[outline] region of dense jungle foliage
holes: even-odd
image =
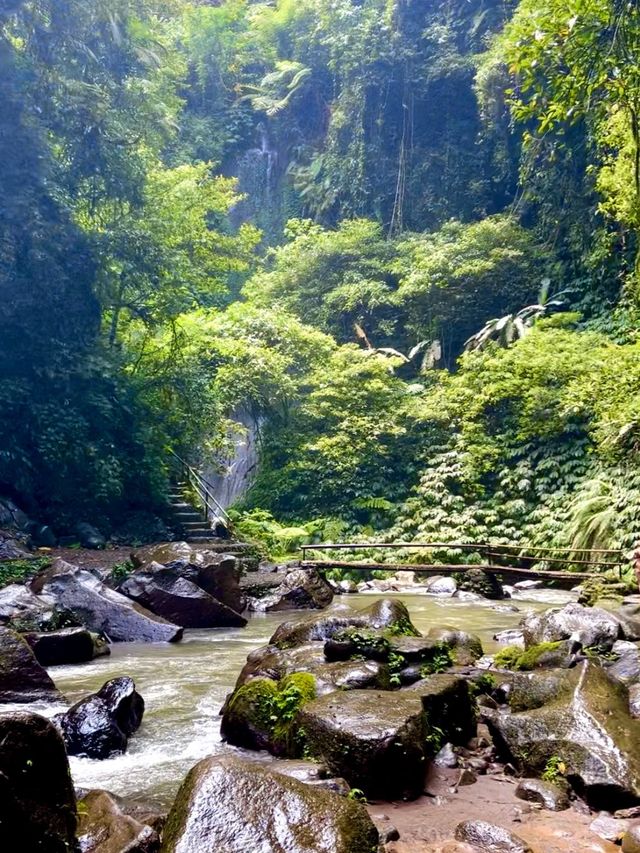
[[[0,5],[0,322],[0,490],[61,532],[81,518],[112,532],[137,513],[162,514],[171,468],[170,448],[201,465],[224,457],[234,416],[247,411],[259,428],[261,458],[253,486],[235,511],[240,532],[265,540],[274,553],[302,539],[377,534],[405,539],[486,540],[589,548],[630,546],[640,539],[640,344],[638,340],[640,249],[640,10],[627,0],[205,0],[1,0]]]

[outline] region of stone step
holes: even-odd
[[[211,529],[208,525],[207,519],[201,517],[197,520],[191,521],[181,521],[181,527],[188,529],[203,529],[201,528]]]

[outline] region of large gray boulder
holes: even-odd
[[[15,622],[27,625],[34,630],[50,621],[53,615],[53,604],[33,593],[29,587],[22,584],[11,584],[0,590],[0,624],[9,624]]]
[[[118,591],[153,613],[175,624],[188,628],[243,627],[247,620],[238,613],[219,601],[198,585],[180,574],[180,570],[151,563],[143,570],[136,571],[120,584]]]
[[[330,584],[315,570],[297,569],[286,574],[279,585],[269,594],[252,602],[251,609],[262,612],[274,612],[295,609],[322,609],[328,606],[333,600],[333,590]]]
[[[38,662],[31,648],[21,636],[7,628],[0,628],[0,703],[28,703],[38,701],[58,701],[62,698],[54,683],[43,667]]]
[[[526,648],[542,643],[569,640],[583,648],[595,648],[601,651],[608,651],[622,634],[621,622],[612,614],[602,608],[588,607],[572,602],[561,608],[553,608],[537,614],[529,614],[521,622]]]
[[[206,758],[192,769],[181,787],[168,819],[163,838],[162,853],[293,853],[371,853],[378,848],[378,833],[365,808],[360,804],[332,792],[309,786],[303,782],[274,772],[262,766],[233,756]]]
[[[560,760],[565,768],[564,774],[573,787],[595,807],[607,808],[613,803],[619,804],[640,798],[640,722],[630,718],[628,707],[628,694],[625,687],[608,677],[605,670],[586,661],[573,670],[564,671],[557,684],[555,698],[539,707],[508,714],[483,710],[496,742],[524,772],[540,775],[549,767],[549,762]]]
[[[92,631],[105,635],[113,642],[141,641],[152,642],[173,642],[182,638],[183,629],[152,613],[140,605],[108,587],[97,577],[90,572],[58,559],[50,568],[33,580],[31,590],[46,597],[60,609],[68,610],[84,625]]]
[[[146,572],[156,570],[160,566],[173,572],[176,578],[182,577],[200,587],[211,596],[236,612],[241,613],[245,606],[245,595],[240,587],[241,567],[239,560],[233,555],[195,548],[184,541],[149,546],[132,552],[130,559],[135,568]]]
[[[270,643],[281,649],[292,648],[315,641],[326,641],[342,629],[353,627],[376,630],[381,629],[389,629],[392,633],[419,636],[419,633],[412,624],[406,607],[403,602],[396,599],[381,599],[355,614],[344,615],[320,614],[298,622],[286,622],[281,624],[271,638]]]
[[[14,713],[0,717],[0,837],[3,850],[25,853],[68,853],[75,850],[76,802],[63,741],[53,725],[43,717],[28,713]]]

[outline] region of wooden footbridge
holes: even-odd
[[[396,542],[392,543],[327,543],[302,546],[302,567],[322,570],[334,568],[360,572],[381,571],[411,571],[427,575],[441,575],[461,573],[474,569],[507,578],[547,580],[556,584],[567,583],[574,585],[583,581],[599,578],[606,572],[609,580],[614,573],[621,579],[624,571],[633,565],[637,552],[632,556],[617,549],[598,549],[582,550],[483,543]],[[405,552],[413,551],[417,553],[420,562],[375,562],[370,558],[366,561],[338,559],[339,552],[382,551]],[[438,562],[432,555],[445,555],[467,555],[471,561],[462,563]],[[319,559],[308,559],[317,552],[324,555]]]

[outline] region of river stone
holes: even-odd
[[[428,638],[447,647],[452,654],[454,661],[457,665],[471,665],[484,654],[480,639],[476,635],[451,627],[444,626],[440,628],[431,628],[428,633]]]
[[[103,549],[106,545],[106,539],[96,527],[86,522],[81,522],[76,525],[75,531],[83,548],[92,549]]]
[[[0,837],[3,849],[24,853],[66,853],[75,849],[76,801],[63,741],[51,722],[35,714],[19,712],[0,717]],[[20,839],[19,844],[6,846],[11,839]]]
[[[92,660],[95,655],[94,639],[91,633],[84,628],[67,628],[52,632],[40,633],[31,632],[24,634],[24,638],[32,649],[37,660],[43,666],[83,663]]]
[[[151,564],[144,570],[138,570],[131,575],[119,586],[118,591],[135,601],[141,606],[172,623],[188,628],[243,627],[246,623],[246,619],[213,597],[202,588],[186,578],[179,575],[171,568],[165,568],[157,564]]]
[[[622,853],[640,853],[640,823],[637,823],[629,828],[622,838]]]
[[[554,784],[538,779],[524,779],[520,781],[515,790],[515,796],[523,800],[536,803],[551,811],[560,811],[568,809],[570,805],[566,789]]]
[[[22,584],[11,584],[0,590],[0,624],[6,624],[16,620],[27,622],[35,627],[48,620],[52,614],[52,607],[50,603],[35,594],[26,586]]]
[[[151,826],[140,822],[123,812],[117,800],[109,792],[101,790],[92,790],[85,794],[79,802],[78,841],[81,853],[157,853],[160,848],[160,839],[158,833]]]
[[[488,599],[499,600],[506,597],[503,588],[501,584],[493,573],[486,572],[481,569],[472,568],[465,571],[456,576],[458,587],[458,591],[466,592],[470,592]]]
[[[183,629],[150,612],[143,607],[117,592],[110,589],[90,572],[57,559],[50,568],[33,580],[31,590],[51,598],[60,608],[70,611],[90,630],[105,635],[113,642],[145,641],[150,642],[173,642],[182,638]]]
[[[606,808],[614,802],[617,808],[640,797],[640,723],[629,718],[627,689],[606,676],[606,671],[585,661],[572,671],[565,671],[562,688],[555,701],[532,710],[509,714],[484,710],[484,715],[492,731],[496,745],[527,772],[541,776],[550,760],[559,757],[566,767],[565,776],[572,785],[593,807]]]
[[[391,628],[408,635],[419,636],[419,633],[412,624],[406,606],[398,599],[380,599],[365,609],[349,615],[318,615],[299,622],[286,622],[281,624],[271,638],[270,643],[282,649],[291,648],[314,641],[325,641],[341,630],[350,627],[373,629]]]
[[[508,646],[515,646],[524,649],[525,645],[524,635],[522,629],[512,628],[510,629],[506,629],[493,635],[493,639],[499,643]]]
[[[526,616],[521,623],[527,648],[540,643],[570,640],[582,647],[595,647],[603,651],[609,651],[621,634],[620,622],[609,612],[597,607],[589,607],[573,602],[561,608],[553,608],[540,613],[533,613]]]
[[[0,628],[0,703],[28,703],[38,701],[58,701],[62,698],[53,681],[38,661],[28,643],[14,631],[6,628]]]
[[[328,606],[333,600],[333,590],[331,586],[317,571],[309,569],[298,569],[287,574],[281,582],[271,593],[253,604],[252,610],[267,612],[274,612],[293,609],[322,609]]]
[[[56,716],[55,721],[60,726],[69,755],[84,755],[90,758],[101,759],[125,752],[129,737],[140,725],[144,711],[144,700],[136,690],[133,680],[128,677],[120,677],[106,682],[97,693],[81,700],[63,714]]]
[[[215,598],[238,612],[242,609],[243,598],[239,583],[242,574],[240,560],[232,554],[201,548],[192,547],[189,543],[183,541],[152,545],[133,551],[129,557],[135,569],[146,569],[153,564],[159,564],[194,582]]]
[[[430,731],[420,697],[409,693],[361,690],[326,695],[307,704],[298,712],[297,723],[305,732],[309,752],[323,762],[332,774],[345,778],[350,785],[362,789],[368,797],[391,799],[402,797],[416,798],[423,792],[425,772],[425,747]]]
[[[534,853],[525,841],[515,834],[504,828],[479,820],[468,820],[457,825],[455,832],[455,839],[471,845],[486,853]]]
[[[608,813],[604,812],[597,817],[589,826],[590,831],[597,835],[601,838],[614,844],[619,844],[627,831],[630,827],[630,821],[617,819],[613,817]]]
[[[28,551],[21,542],[14,538],[10,533],[0,530],[0,561],[11,560],[30,560],[34,559],[34,554]]]
[[[632,642],[617,640],[611,650],[612,654],[617,654],[618,658],[614,662],[607,666],[609,675],[626,684],[630,685],[640,681],[640,650],[636,644]]]
[[[535,709],[556,700],[568,686],[565,670],[550,670],[546,672],[537,671],[530,673],[510,673],[506,679],[502,681],[498,688],[497,696],[507,702],[512,711],[516,712]],[[504,673],[500,673],[500,677],[504,679]]]
[[[436,595],[451,596],[456,592],[458,585],[453,577],[443,577],[437,576],[430,579],[425,582],[426,590],[429,594]]]
[[[169,816],[163,838],[162,853],[293,853],[371,853],[377,849],[378,833],[364,806],[332,792],[316,788],[237,757],[210,757],[198,763],[190,772],[181,787]]]

